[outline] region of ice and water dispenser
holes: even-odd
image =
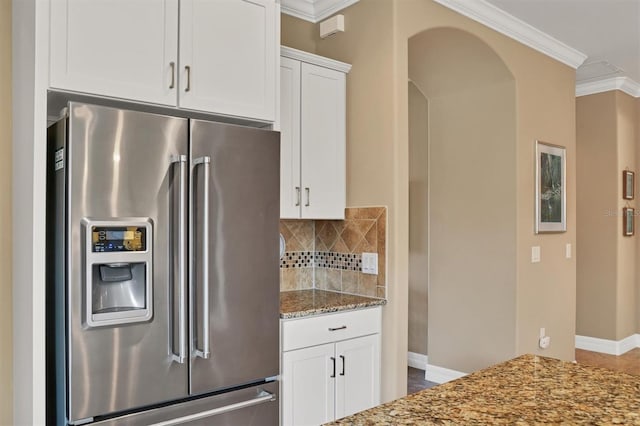
[[[152,222],[147,218],[128,218],[106,221],[84,219],[85,243],[84,253],[85,269],[85,322],[90,327],[113,325],[147,321],[151,319],[153,314],[152,298],[153,284]]]

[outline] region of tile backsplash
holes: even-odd
[[[364,208],[346,208],[344,220],[280,220],[280,231],[286,241],[286,251],[280,263],[281,291],[308,289],[316,288],[382,298],[386,297],[386,207],[368,207]],[[363,252],[378,253],[378,275],[362,274],[361,269]]]

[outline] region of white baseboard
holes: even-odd
[[[468,374],[434,365],[428,365],[428,356],[421,354],[412,352],[408,352],[407,360],[408,362],[408,366],[419,369],[425,370],[425,380],[440,384],[457,379]]]
[[[467,375],[467,373],[460,372],[458,371],[432,365],[428,365],[425,374],[425,380],[426,380],[440,384],[454,380],[462,377]]]
[[[640,346],[640,334],[636,334],[627,337],[627,338],[617,341],[577,335],[575,338],[575,348],[602,353],[619,356],[630,350]]]
[[[408,352],[408,366],[422,370],[426,370],[428,362],[428,356],[421,354],[412,352]]]

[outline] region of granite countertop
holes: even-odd
[[[574,425],[579,424],[597,425],[611,424],[640,425],[640,377],[596,367],[586,366],[533,355],[524,355],[514,359],[474,373],[457,380],[437,386],[339,420],[330,424],[355,425],[482,425],[507,424],[511,425],[554,424]]]
[[[280,317],[284,319],[304,317],[312,315],[328,313],[346,310],[367,308],[387,304],[385,299],[367,297],[335,292],[314,289],[312,290],[301,290],[280,292]]]

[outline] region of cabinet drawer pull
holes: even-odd
[[[185,66],[185,70],[187,78],[187,82],[185,90],[185,92],[189,92],[191,89],[191,67],[189,66]]]
[[[332,332],[335,331],[346,329],[347,327],[346,325],[342,325],[344,326],[333,328],[328,328],[328,330]]]
[[[346,375],[345,374],[345,357],[344,355],[340,355],[340,357],[342,361],[342,372],[339,374],[342,376]]]
[[[175,85],[175,62],[170,62],[171,74],[171,83],[169,87],[169,89],[174,89]]]
[[[331,357],[330,359],[332,360],[332,375],[331,373],[330,378],[335,378],[336,376],[336,361],[335,357]]]

